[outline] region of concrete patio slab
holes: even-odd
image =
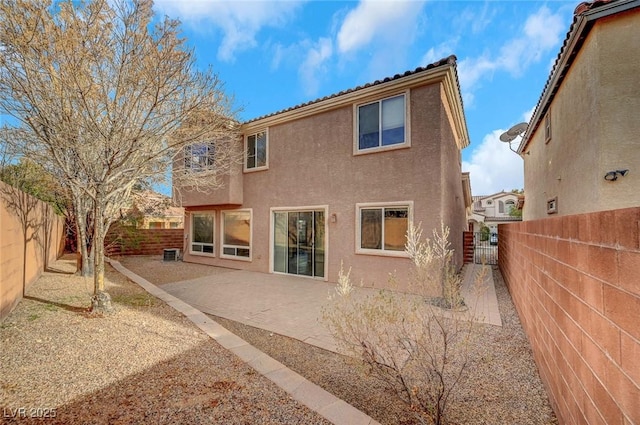
[[[223,273],[218,273],[204,277],[161,285],[162,289],[207,314],[218,316],[296,339],[338,353],[338,345],[322,322],[322,310],[330,305],[329,297],[335,290],[335,285],[326,282],[308,278],[286,275],[230,270]],[[477,321],[498,326],[502,325],[490,266],[470,264],[466,266],[462,289],[466,304],[471,308],[477,308]],[[376,289],[355,287],[356,296],[361,297],[376,294]],[[476,285],[476,276],[480,273],[481,281]]]
[[[106,259],[114,268],[141,286],[146,290],[164,301],[183,314],[212,338],[235,354],[247,364],[279,386],[295,399],[336,425],[349,425],[353,424],[374,425],[380,425],[374,419],[293,371],[229,331],[191,306],[159,288],[122,266],[119,262]]]
[[[322,322],[322,310],[330,304],[329,296],[335,292],[335,285],[308,278],[227,269],[204,277],[156,286],[130,271],[115,261],[110,261],[113,267],[141,285],[145,289],[182,313],[224,347],[235,353],[238,357],[285,390],[294,398],[336,424],[360,424],[373,425],[378,423],[367,415],[304,378],[226,329],[203,313],[222,317],[293,338],[338,353],[337,343]],[[472,315],[468,312],[475,309],[477,321],[498,326],[502,326],[491,267],[471,264],[466,267],[461,291],[470,311],[456,314]],[[353,296],[364,297],[378,293],[376,289],[356,287]]]

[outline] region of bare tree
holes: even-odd
[[[111,311],[110,299],[104,286],[104,238],[110,226],[129,199],[133,187],[141,182],[160,183],[166,179],[168,166],[184,157],[185,150],[205,145],[215,147],[207,151],[212,160],[199,167],[192,167],[173,174],[181,185],[208,192],[221,184],[220,176],[229,173],[241,153],[237,149],[237,127],[231,99],[225,93],[221,82],[211,69],[203,72],[196,70],[194,53],[179,36],[179,22],[165,18],[155,23],[151,0],[97,0],[88,2],[27,0],[0,0],[0,111],[11,115],[18,121],[22,134],[19,152],[58,172],[72,196],[80,233],[89,227],[93,236],[81,237],[83,246],[90,238],[94,257],[94,293],[91,304],[95,311]],[[91,211],[92,227],[82,221]]]
[[[480,329],[475,323],[477,312],[476,305],[466,306],[461,294],[461,277],[452,266],[452,251],[448,239],[449,229],[443,226],[439,233],[434,231],[432,240],[422,241],[421,230],[410,225],[407,234],[406,250],[413,263],[412,292],[416,294],[440,294],[434,297],[420,296],[385,290],[364,298],[355,293],[350,278],[350,269],[347,273],[341,268],[333,301],[323,313],[324,320],[343,351],[361,360],[371,375],[385,384],[413,412],[421,423],[445,424],[448,405],[455,399],[455,390],[469,364],[469,349],[480,334]],[[476,292],[482,290],[483,274],[476,277]]]

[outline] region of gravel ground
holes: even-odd
[[[87,313],[93,281],[73,275],[75,261],[74,257],[54,263],[55,272],[47,272],[28,289],[26,298],[0,324],[0,406],[3,412],[0,422],[7,423],[45,422],[52,424],[166,424],[173,423],[206,424],[216,423],[231,424],[329,424],[322,417],[290,398],[288,394],[216,343],[183,316],[107,266],[106,289],[111,294],[117,313],[98,318]]]
[[[481,343],[472,348],[472,363],[459,387],[455,404],[450,404],[449,422],[453,424],[504,424],[537,425],[557,423],[537,371],[529,345],[510,297],[499,270],[493,268],[494,278],[503,326],[482,325]],[[362,365],[355,360],[296,340],[218,317],[212,317],[231,331],[303,376],[366,413],[383,424],[400,424],[407,425],[417,423],[411,412],[400,402],[378,381],[364,373]],[[126,267],[150,281],[159,285],[223,272],[224,269],[201,265],[182,263],[164,263],[157,258],[141,257],[127,257],[118,259]]]

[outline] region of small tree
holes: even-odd
[[[212,71],[201,72],[196,69],[194,53],[179,35],[180,23],[166,17],[155,24],[151,0],[97,0],[88,2],[31,0],[0,0],[0,111],[13,116],[18,123],[14,129],[17,151],[59,175],[73,201],[83,261],[87,261],[90,246],[94,261],[94,292],[92,306],[94,311],[111,311],[111,306],[104,282],[104,240],[109,227],[129,201],[132,189],[143,182],[160,183],[167,178],[169,165],[184,158],[185,148],[206,144],[212,147],[204,167],[174,171],[173,178],[181,186],[207,192],[218,187],[243,153],[238,149],[238,129],[231,106],[232,99],[225,94],[222,83]]]
[[[384,383],[414,412],[421,423],[432,423],[438,425],[445,423],[447,410],[454,398],[457,383],[462,379],[469,364],[469,348],[479,334],[479,329],[474,322],[477,318],[475,306],[471,306],[464,312],[460,311],[464,304],[460,287],[461,279],[452,264],[452,251],[447,240],[449,230],[443,226],[439,233],[435,231],[433,240],[421,241],[421,229],[410,226],[407,235],[406,250],[413,263],[412,291],[419,293],[440,293],[446,302],[437,304],[451,308],[442,308],[435,305],[430,298],[383,290],[372,296],[361,298],[353,290],[349,275],[341,267],[339,281],[332,303],[323,313],[324,320],[344,351],[362,360],[371,375]],[[480,274],[475,280],[478,292],[484,277]]]

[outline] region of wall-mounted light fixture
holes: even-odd
[[[330,222],[332,223],[336,223],[337,221],[337,215],[336,213],[332,213],[330,216]]]
[[[610,171],[605,174],[604,179],[608,181],[615,181],[618,179],[618,175],[622,176],[623,177],[627,174],[629,170],[627,169],[623,169],[625,170],[618,170]]]

